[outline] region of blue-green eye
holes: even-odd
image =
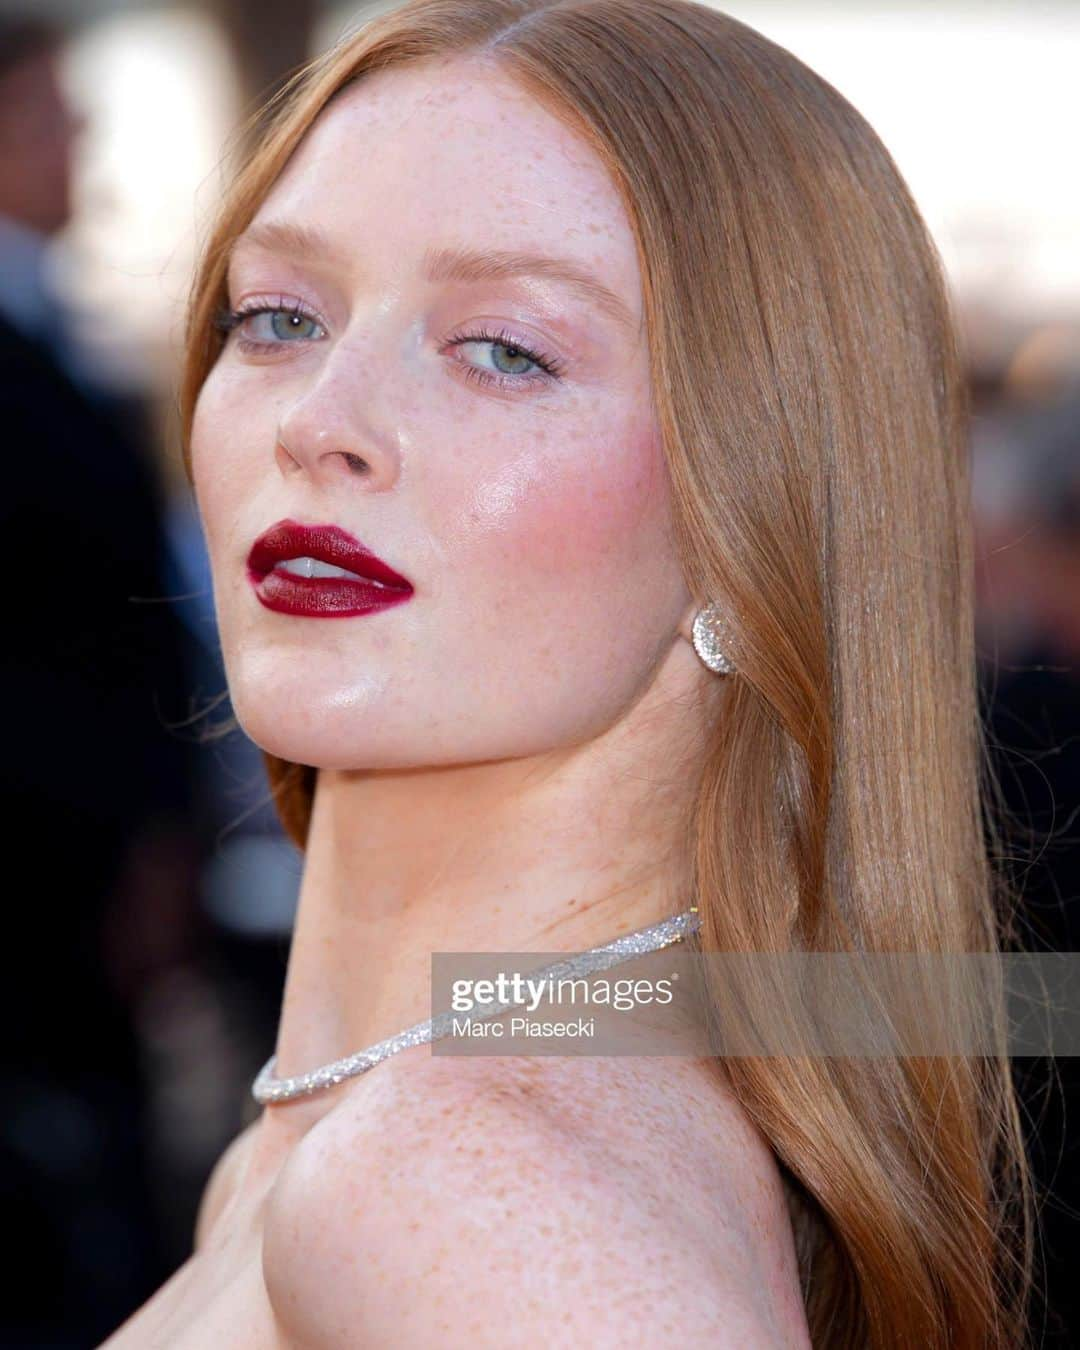
[[[273,311],[263,311],[252,318],[268,317],[269,321],[267,328],[275,338],[285,340],[310,337],[315,334],[311,331],[319,328],[315,320],[304,314],[293,311],[275,310]],[[259,335],[255,324],[251,335],[257,340]]]
[[[492,370],[469,362],[461,362],[465,376],[482,384],[488,384],[507,389],[561,379],[564,364],[558,359],[530,348],[505,329],[493,331],[482,326],[480,330],[456,335],[449,340],[450,347],[485,346],[491,348]]]
[[[237,330],[239,345],[246,350],[265,349],[296,341],[313,340],[323,335],[323,329],[318,320],[299,305],[271,305],[259,302],[235,309],[223,309],[215,316],[214,327],[227,334]]]

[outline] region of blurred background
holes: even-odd
[[[0,393],[10,445],[2,518],[9,555],[32,560],[33,585],[8,595],[3,793],[11,859],[29,865],[21,883],[9,867],[4,1109],[0,1118],[0,1185],[14,1251],[0,1314],[0,1346],[68,1350],[98,1345],[188,1257],[201,1188],[222,1148],[256,1113],[249,1083],[272,1051],[301,862],[276,825],[258,752],[231,723],[203,545],[179,454],[174,397],[184,303],[196,247],[228,173],[237,127],[299,64],[381,7],[302,0],[193,0],[185,4],[106,0],[0,0]],[[995,772],[1011,823],[1001,849],[1021,895],[1020,936],[1028,947],[1077,950],[1080,774],[1080,176],[1076,171],[1080,6],[1012,2],[758,3],[722,5],[808,62],[855,103],[884,139],[917,197],[948,269],[964,340],[973,405],[981,676]],[[1018,1065],[1043,1199],[1045,1306],[1036,1311],[1036,1344],[1080,1346],[1075,1280],[1079,1090],[1074,1060]],[[70,594],[75,558],[94,574],[94,605],[70,604],[54,619],[45,596]]]

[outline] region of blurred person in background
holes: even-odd
[[[12,1250],[0,1320],[0,1343],[23,1347],[92,1345],[160,1280],[169,1267],[154,1243],[158,1230],[144,1157],[144,1086],[136,1027],[139,999],[151,980],[184,957],[197,940],[187,747],[168,727],[184,715],[184,650],[176,618],[163,596],[159,487],[135,436],[142,430],[131,400],[98,385],[68,326],[49,274],[50,246],[71,215],[72,151],[80,127],[63,94],[57,66],[65,33],[39,18],[0,18],[0,395],[6,446],[2,522],[8,573],[4,605],[2,812],[7,834],[6,966],[3,989],[7,1102],[0,1127],[0,1180]]]

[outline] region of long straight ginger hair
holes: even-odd
[[[655,401],[671,487],[678,552],[692,593],[721,603],[738,657],[687,832],[705,951],[982,952],[998,950],[1003,929],[982,829],[983,753],[976,698],[965,388],[942,263],[903,179],[872,128],[835,89],[785,50],[727,15],[689,0],[411,0],[367,23],[295,75],[265,110],[205,243],[190,302],[180,403],[186,464],[195,400],[223,344],[212,317],[226,302],[226,255],[322,108],[363,73],[426,58],[470,53],[497,64],[590,142],[620,188],[638,244]],[[1015,1095],[1003,1038],[995,1055],[932,1058],[746,1057],[716,1063],[775,1152],[790,1196],[808,1323],[814,1347],[925,1350],[1022,1346],[1031,1279],[1033,1204]],[[317,769],[265,756],[284,828],[304,848]]]

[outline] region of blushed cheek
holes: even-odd
[[[471,543],[513,578],[517,588],[551,591],[553,581],[580,585],[584,579],[608,575],[616,587],[636,585],[642,569],[671,565],[667,476],[657,431],[647,423],[616,442],[599,434],[561,446],[559,454],[519,456],[475,486],[462,519],[474,534]]]

